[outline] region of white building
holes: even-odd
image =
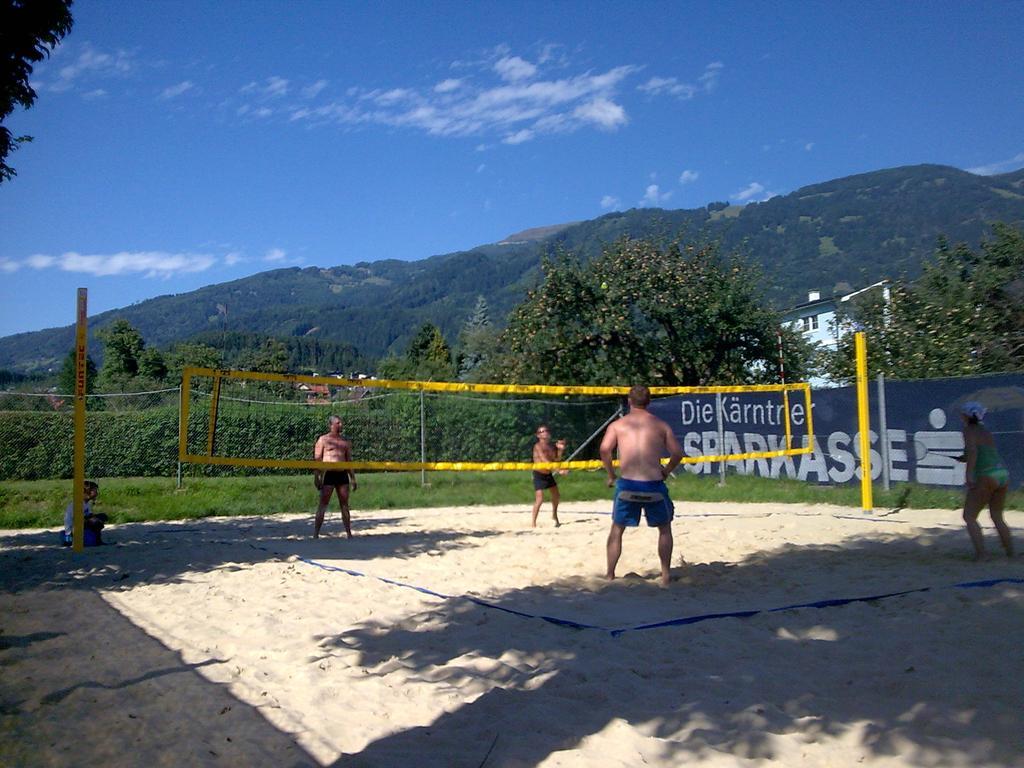
[[[835,321],[838,307],[866,291],[881,287],[884,300],[887,304],[890,297],[889,281],[883,280],[853,292],[822,299],[820,291],[809,291],[807,301],[797,305],[783,313],[782,324],[800,331],[808,342],[833,351],[838,345],[838,341],[843,331]],[[813,387],[832,386],[836,383],[828,379],[813,377],[810,382]]]

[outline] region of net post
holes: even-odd
[[[85,402],[87,367],[87,288],[78,288],[77,293],[76,332],[76,368],[74,402],[74,450],[73,473],[73,519],[72,538],[73,552],[80,553],[84,548],[84,501],[85,459]]]
[[[856,332],[855,338],[858,421],[860,433],[862,510],[866,513],[871,513],[873,509],[870,454],[870,431],[868,393],[866,341],[864,332]]]
[[[176,489],[180,490],[182,487],[182,477],[181,444],[183,422],[182,418],[183,402],[183,389],[180,384],[178,388],[179,393],[178,412],[178,418],[179,422],[178,426],[179,438],[179,455],[177,463],[176,484]]]
[[[621,403],[612,415],[585,440],[572,452],[568,458],[563,461],[572,461],[578,454],[582,452],[585,447],[613,421],[621,417],[624,412]]]
[[[185,367],[182,373],[182,381],[180,389],[179,410],[179,441],[178,462],[180,467],[188,453],[187,439],[189,416],[191,379],[192,371],[189,367]]]
[[[215,434],[218,413],[221,379],[220,372],[214,373],[212,388],[207,441],[207,456],[214,456]]]
[[[814,445],[813,406],[811,395],[811,388],[809,383],[803,383],[801,386],[804,392],[804,400],[807,429],[807,447],[812,454],[814,450]],[[790,417],[787,413],[787,419]]]
[[[716,392],[716,413],[718,440],[718,450],[722,454],[724,443],[724,414],[722,392]],[[719,462],[719,476],[718,487],[724,487],[726,482],[726,463],[723,457]]]
[[[891,486],[890,477],[890,460],[885,399],[885,379],[883,373],[879,373],[877,377],[878,405],[880,452],[882,457],[881,475],[884,490],[889,491]]]
[[[424,391],[421,389],[419,393],[420,397],[420,452],[421,462],[425,464],[426,460],[425,422],[425,400]],[[421,487],[427,487],[425,468],[421,470]]]

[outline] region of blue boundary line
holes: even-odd
[[[869,602],[912,594],[944,589],[988,588],[1003,583],[1024,584],[1024,578],[999,578],[931,587],[923,587],[875,595],[828,599],[773,608],[744,610],[703,614],[622,628],[613,628],[583,623],[557,617],[516,610],[467,595],[451,595],[384,577],[374,576],[352,569],[327,564],[301,556],[295,556],[299,561],[330,572],[337,572],[356,577],[371,578],[390,585],[417,591],[423,594],[445,600],[462,599],[481,606],[524,618],[542,620],[555,625],[578,630],[586,629],[607,632],[614,638],[629,632],[695,624],[710,620],[729,618],[747,618],[761,614],[775,613],[805,608],[818,609],[841,606],[858,602]],[[252,548],[280,556],[285,555],[265,547],[249,543]]]

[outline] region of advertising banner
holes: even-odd
[[[870,413],[871,474],[874,481],[881,480],[884,454],[892,483],[909,481],[932,486],[961,487],[965,480],[965,464],[958,460],[964,449],[960,408],[966,401],[977,400],[990,410],[984,422],[995,436],[997,446],[1010,474],[1011,489],[1024,486],[1024,374],[1001,375],[884,383],[885,423],[884,440],[879,416],[880,390],[876,380],[869,387]],[[781,393],[722,394],[720,404],[716,395],[678,396],[653,400],[650,411],[670,424],[688,457],[778,450],[786,446],[784,408]],[[728,468],[739,473],[773,478],[786,477],[824,485],[860,482],[859,439],[855,387],[814,390],[812,398],[813,453],[765,459],[738,459],[726,463]],[[808,446],[808,418],[802,397],[790,397],[789,408],[793,446]],[[718,463],[704,462],[684,465],[684,469],[696,474],[718,474]]]

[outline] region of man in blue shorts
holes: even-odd
[[[660,585],[667,586],[670,580],[670,563],[673,547],[671,525],[674,509],[664,482],[683,458],[682,448],[668,424],[646,411],[651,399],[649,389],[641,384],[631,388],[628,397],[630,409],[626,415],[611,424],[606,431],[600,447],[601,460],[608,475],[608,487],[615,487],[611,529],[607,543],[607,579],[615,579],[615,569],[622,551],[622,538],[625,528],[638,526],[642,510],[649,526],[659,528],[658,551],[661,566]],[[618,454],[621,477],[616,477],[613,460],[615,450]],[[667,454],[668,462],[663,466],[661,460]]]

